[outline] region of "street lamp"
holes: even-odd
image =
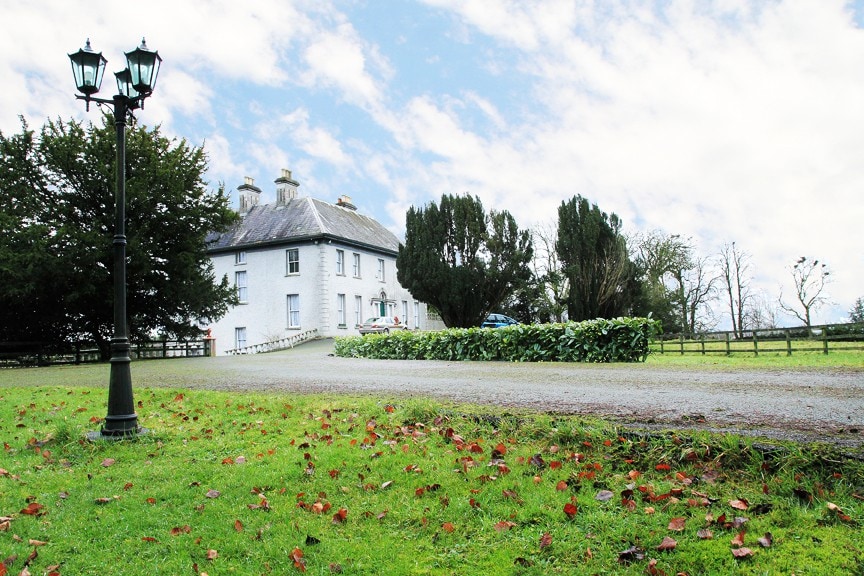
[[[102,429],[87,436],[91,438],[119,438],[135,436],[146,431],[138,425],[134,404],[131,378],[126,305],[126,249],[125,220],[125,131],[127,118],[135,108],[143,108],[144,100],[152,94],[162,59],[157,52],[148,50],[143,38],[140,47],[126,54],[127,68],[115,74],[119,93],[111,99],[103,99],[93,96],[99,91],[107,61],[101,54],[93,52],[88,38],[85,48],[69,55],[71,62],[77,90],[82,94],[75,97],[84,100],[88,111],[90,102],[101,104],[113,104],[117,140],[116,159],[115,230],[113,242],[114,276],[113,280],[114,300],[114,334],[111,341],[111,367],[108,400],[108,412]]]

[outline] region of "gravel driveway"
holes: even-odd
[[[644,428],[695,428],[798,440],[820,440],[851,448],[864,447],[864,370],[821,370],[681,369],[642,364],[583,364],[369,360],[332,357],[332,339],[305,343],[292,350],[267,354],[187,360],[176,364],[183,372],[184,386],[222,390],[340,392],[414,396],[422,395],[455,401],[609,417],[620,423]],[[133,376],[136,386],[172,386],[163,364],[158,373],[146,370],[147,362],[133,364]],[[190,377],[189,369],[201,362],[201,378]]]

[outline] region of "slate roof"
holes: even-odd
[[[394,254],[398,253],[399,241],[395,235],[375,220],[354,210],[308,197],[289,199],[284,205],[272,204],[254,206],[233,228],[223,233],[212,233],[207,236],[208,252],[220,252],[278,244],[285,244],[320,239],[333,239],[357,246]]]

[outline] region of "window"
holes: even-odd
[[[406,325],[407,327],[408,323],[408,302],[406,301],[402,301],[402,323]]]
[[[361,275],[360,258],[360,253],[353,253],[353,276],[358,279]]]
[[[288,328],[300,328],[300,303],[299,294],[289,294],[287,297],[288,319]]]
[[[336,275],[345,275],[344,268],[344,250],[336,250]]]
[[[344,327],[346,324],[346,312],[345,308],[346,302],[345,294],[337,294],[337,321],[338,325]]]
[[[358,295],[355,295],[355,325],[361,324],[363,319],[362,316],[362,296]]]
[[[419,328],[420,324],[419,322],[420,318],[420,307],[419,302],[415,301],[414,304],[414,326],[415,328]]]
[[[239,301],[242,303],[248,302],[248,296],[247,273],[246,271],[236,271],[235,274],[235,284]]]
[[[385,279],[385,261],[382,259],[378,259],[378,271],[376,277],[379,280],[383,282]]]
[[[286,252],[286,274],[299,274],[299,249],[288,249]]]
[[[234,349],[240,349],[246,347],[247,338],[246,335],[246,327],[235,327],[235,336]]]
[[[246,252],[244,251],[239,251],[235,253],[235,264],[245,264],[246,262]]]

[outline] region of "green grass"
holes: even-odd
[[[738,351],[727,357],[723,352],[703,355],[693,352],[682,355],[667,348],[665,355],[653,350],[645,363],[651,365],[688,368],[703,368],[758,369],[762,368],[786,370],[835,368],[859,370],[864,372],[864,351],[847,350],[843,351],[832,350],[828,355],[819,352],[796,352],[790,357],[784,352],[761,352],[755,357],[752,352]]]
[[[638,435],[595,420],[443,404],[426,399],[250,394],[144,388],[136,390],[140,423],[153,431],[135,441],[87,443],[83,434],[97,428],[105,410],[104,388],[3,386],[0,390],[0,518],[0,561],[6,558],[8,572],[79,574],[300,574],[299,551],[308,574],[815,574],[864,574],[864,463],[835,456],[828,448],[783,444],[768,449],[752,440],[725,435]],[[741,532],[752,557],[735,559],[732,540]],[[622,562],[622,553],[634,546],[644,551],[644,558]],[[667,535],[678,543],[672,551],[656,549]],[[765,549],[757,541],[771,532],[773,544]],[[699,538],[700,529],[710,529],[713,539]],[[577,507],[571,518],[564,510],[568,503]],[[745,510],[733,507],[735,500],[748,502]],[[747,518],[741,527],[732,527],[735,518]],[[669,527],[683,521],[682,531]]]

